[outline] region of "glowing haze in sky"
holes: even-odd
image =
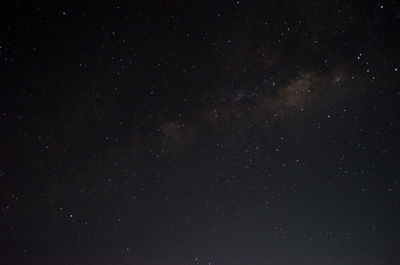
[[[397,1],[84,1],[74,3],[9,1],[1,4],[0,79],[0,248],[0,264],[11,265],[33,264],[88,265],[306,265],[313,264],[336,265],[396,265],[400,259],[399,164],[400,7]]]

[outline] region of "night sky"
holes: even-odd
[[[10,265],[299,265],[395,265],[400,263],[400,128],[400,1],[174,1],[81,1],[74,3],[16,1],[0,5],[0,265]]]

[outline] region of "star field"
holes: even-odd
[[[64,3],[49,2],[27,3],[19,1],[1,4],[0,76],[2,87],[0,93],[0,264],[170,265],[279,265],[290,264],[395,265],[400,258],[399,151],[400,17],[400,4],[396,1],[124,1]]]

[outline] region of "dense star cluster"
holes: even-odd
[[[9,265],[33,264],[88,265],[310,265],[396,265],[400,259],[400,151],[399,147],[400,51],[400,3],[396,1],[340,1],[82,1],[78,3],[17,1],[1,4],[0,76],[2,87],[0,91],[0,264]]]

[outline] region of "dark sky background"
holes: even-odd
[[[1,4],[0,79],[0,264],[9,265],[35,264],[86,265],[310,265],[396,265],[400,259],[400,165],[399,135],[400,61],[400,3],[396,1],[111,1],[68,3],[15,1]]]

